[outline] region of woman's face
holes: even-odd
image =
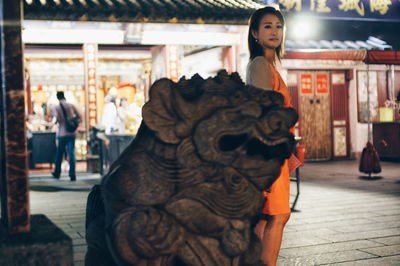
[[[283,35],[283,25],[277,16],[273,14],[267,14],[263,16],[260,22],[259,27],[257,33],[256,31],[252,31],[253,37],[257,39],[259,44],[265,49],[275,49],[280,46],[282,41]]]

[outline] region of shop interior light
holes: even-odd
[[[214,32],[185,32],[163,31],[159,31],[154,30],[150,31],[143,31],[142,36],[141,43],[144,44],[159,45],[166,44],[189,45],[208,45],[217,46],[238,45],[240,42],[240,35],[236,33]]]

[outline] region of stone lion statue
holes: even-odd
[[[94,187],[88,198],[87,215],[87,236],[88,250],[86,256],[86,265],[141,265],[145,266],[180,265],[204,265],[208,266],[235,265],[263,265],[260,260],[261,244],[253,230],[258,220],[264,200],[262,191],[270,186],[279,175],[284,159],[289,157],[294,147],[294,137],[289,130],[297,122],[297,112],[293,109],[283,107],[283,96],[279,93],[244,85],[238,74],[229,75],[222,70],[215,78],[202,79],[198,74],[188,80],[184,78],[176,83],[168,79],[162,79],[155,82],[150,89],[150,100],[142,107],[143,121],[135,138],[110,168],[109,172],[104,176],[100,185]]]

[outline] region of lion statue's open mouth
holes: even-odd
[[[286,139],[275,140],[270,140],[260,137],[253,137],[246,134],[240,134],[236,135],[226,135],[222,136],[219,140],[219,147],[222,152],[235,150],[242,149],[245,153],[245,154],[251,158],[255,158],[259,159],[268,160],[276,158],[287,158],[290,154],[289,141]]]

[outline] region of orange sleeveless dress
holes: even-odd
[[[286,214],[291,212],[289,200],[290,200],[290,176],[288,164],[288,160],[285,160],[284,164],[281,168],[281,173],[277,180],[273,183],[268,192],[264,190],[264,196],[266,197],[266,201],[263,208],[262,213],[267,215],[271,215]],[[274,83],[273,90],[281,93],[284,97],[284,107],[291,107],[291,99],[290,94],[286,86],[279,73],[275,69],[275,68],[270,65],[271,73],[273,73]]]

